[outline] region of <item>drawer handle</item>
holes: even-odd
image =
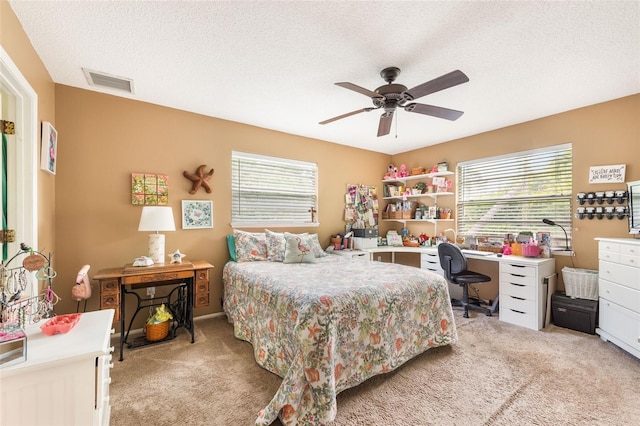
[[[510,274],[511,276],[523,278],[525,277],[524,275],[514,274]]]
[[[510,309],[511,311],[517,313],[521,314],[525,314],[525,312],[520,311],[512,309]]]
[[[522,265],[510,264],[511,267],[518,268],[524,268],[527,266]]]
[[[514,283],[510,283],[508,284],[520,287],[525,287],[525,285],[524,284]]]
[[[519,297],[514,296],[510,296],[512,299],[521,300],[521,301],[526,300],[526,299]]]

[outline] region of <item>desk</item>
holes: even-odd
[[[499,257],[495,254],[483,255],[465,254],[466,258],[482,261],[499,263],[499,297],[500,303],[499,320],[536,330],[544,329],[550,310],[550,299],[555,286],[555,258],[533,258],[510,255]],[[415,253],[421,255],[421,268],[443,275],[436,247],[400,247],[382,246],[375,248],[364,250],[369,252],[372,260],[375,253],[391,253],[393,262],[395,262],[395,253]]]
[[[98,271],[94,278],[100,282],[101,302],[101,309],[117,307],[114,320],[120,320],[120,361],[123,361],[123,351],[125,342],[130,348],[150,343],[143,338],[128,343],[129,332],[136,316],[142,309],[165,303],[174,316],[174,325],[167,339],[175,337],[177,329],[183,327],[191,333],[191,343],[195,342],[193,320],[194,298],[194,287],[198,287],[195,291],[200,299],[200,293],[206,292],[208,297],[209,275],[209,269],[214,267],[206,261],[188,261],[184,260],[182,264],[159,264],[143,267],[134,267],[130,264],[123,267],[106,269]],[[143,299],[133,290],[142,288],[173,285],[174,287],[167,296]],[[136,309],[126,329],[125,322],[126,297],[128,293],[136,298],[137,304]]]

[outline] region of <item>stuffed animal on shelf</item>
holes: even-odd
[[[405,164],[402,164],[398,173],[397,177],[406,177],[409,175],[406,167]]]
[[[395,179],[397,176],[397,166],[396,168],[393,164],[389,164],[386,174],[384,175],[384,179],[386,180],[391,179]]]

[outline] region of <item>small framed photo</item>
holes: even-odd
[[[56,175],[57,150],[57,132],[50,122],[42,122],[41,154],[41,169],[51,174]]]
[[[209,200],[182,200],[182,229],[198,229],[213,228],[213,203]]]

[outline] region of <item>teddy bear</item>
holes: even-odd
[[[397,169],[393,164],[389,164],[386,174],[384,176],[384,180],[393,179],[397,177]]]

